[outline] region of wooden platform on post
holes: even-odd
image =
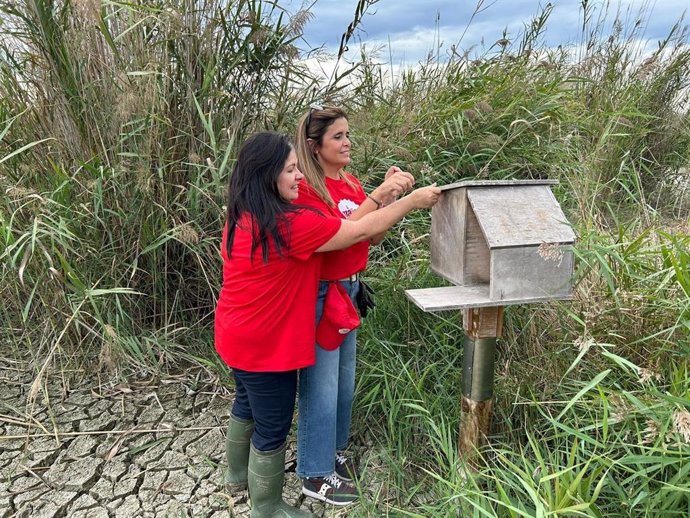
[[[462,414],[460,428],[459,449],[471,468],[475,454],[489,433],[493,406],[493,389],[497,339],[502,335],[503,307],[511,305],[571,299],[576,237],[550,187],[558,182],[551,180],[464,180],[441,187],[443,193],[431,213],[431,270],[453,285],[405,290],[406,296],[425,312],[433,312],[462,310],[464,334]]]

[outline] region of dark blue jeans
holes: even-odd
[[[241,419],[253,419],[255,423],[254,431],[251,440],[255,448],[260,451],[271,451],[280,448],[285,442],[291,426],[295,405],[297,382],[297,370],[282,372],[250,372],[237,369],[233,369],[236,386],[236,396],[232,411],[233,415]]]

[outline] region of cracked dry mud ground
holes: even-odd
[[[52,375],[41,383],[32,404],[30,397],[35,376],[19,363],[0,357],[0,518],[31,518],[220,517],[249,517],[249,504],[246,491],[230,495],[223,490],[224,437],[232,396],[230,390],[189,375],[156,381],[142,380],[126,384],[93,382],[72,387],[61,375]],[[322,517],[346,516],[347,512],[301,496],[299,479],[294,474],[294,438],[291,434],[286,464],[286,482],[283,494],[287,502]]]

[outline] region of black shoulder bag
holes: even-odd
[[[359,289],[357,293],[356,298],[357,307],[362,318],[366,317],[369,310],[375,308],[374,293],[372,288],[360,279]]]

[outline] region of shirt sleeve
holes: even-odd
[[[338,231],[342,223],[340,218],[324,215],[309,209],[300,209],[290,215],[290,238],[289,255],[300,260],[306,260],[320,247],[333,237]]]

